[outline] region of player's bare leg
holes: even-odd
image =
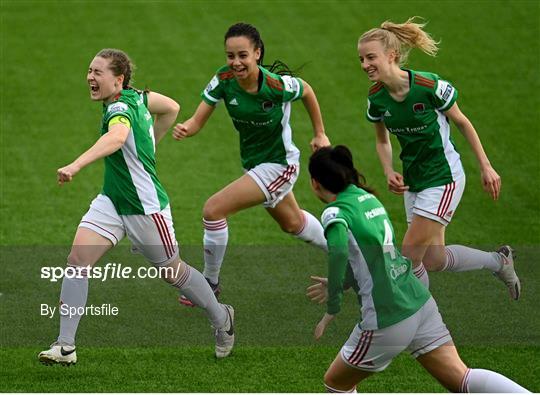
[[[265,196],[256,182],[248,175],[246,174],[232,182],[209,198],[206,202],[203,209],[203,215],[205,219],[212,221],[223,219],[241,210],[263,203],[265,200]]]
[[[471,369],[466,366],[461,359],[453,343],[449,342],[442,346],[417,358],[424,368],[446,388],[453,392],[494,393],[525,393],[529,391],[519,385],[506,377],[492,371],[481,369]]]
[[[356,385],[360,382],[373,374],[372,372],[365,371],[354,368],[346,364],[339,353],[338,354],[326,372],[324,378],[324,382],[327,392],[356,392]]]
[[[439,271],[443,270],[446,264],[447,259],[445,243],[445,234],[446,226],[440,226],[437,233],[434,234],[432,240],[431,245],[427,248],[424,256],[422,260],[425,266],[428,271]]]
[[[269,214],[274,218],[284,232],[289,233],[304,241],[322,249],[326,251],[327,247],[326,240],[324,236],[324,231],[319,221],[310,213],[300,208],[291,190],[276,207],[266,209]]]
[[[427,272],[428,267],[425,267],[423,260],[427,250],[433,243],[434,235],[440,234],[443,225],[433,220],[414,214],[410,225],[403,239],[402,254],[413,262],[413,272],[429,289],[429,278]]]

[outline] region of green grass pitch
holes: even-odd
[[[459,105],[476,127],[493,165],[503,179],[502,197],[494,204],[482,190],[475,158],[456,128],[453,133],[469,179],[462,202],[447,232],[447,242],[478,246],[487,250],[507,242],[519,250],[518,271],[523,281],[523,300],[511,303],[503,286],[485,272],[433,274],[431,288],[463,358],[471,366],[492,369],[510,377],[535,392],[540,392],[540,316],[538,312],[540,233],[539,185],[540,179],[540,79],[540,4],[536,1],[264,1],[30,1],[0,0],[1,195],[0,206],[0,392],[321,392],[323,374],[354,325],[359,311],[353,295],[346,295],[343,310],[320,342],[312,341],[312,330],[325,309],[309,303],[303,294],[310,274],[325,274],[325,256],[282,233],[260,207],[230,217],[230,247],[222,270],[223,300],[236,306],[238,343],[231,358],[218,362],[213,357],[213,336],[201,310],[179,308],[174,290],[156,280],[115,280],[90,283],[89,304],[113,303],[121,310],[117,317],[83,317],[78,335],[79,364],[71,368],[41,366],[35,356],[57,336],[58,320],[39,316],[40,303],[57,304],[61,284],[40,279],[40,266],[63,266],[78,222],[101,186],[103,166],[97,163],[83,170],[71,184],[58,188],[54,172],[88,148],[97,139],[102,106],[90,101],[84,76],[94,53],[105,47],[118,47],[128,52],[136,64],[135,84],[172,96],[182,105],[180,120],[189,117],[200,101],[199,93],[224,61],[223,34],[235,21],[248,21],[259,28],[266,46],[266,60],[281,59],[294,68],[306,63],[300,75],[313,86],[321,106],[327,132],[333,143],[346,143],[393,218],[398,240],[406,228],[401,200],[387,191],[374,146],[374,131],[364,117],[368,81],[360,69],[355,45],[359,34],[387,19],[399,22],[418,14],[430,21],[426,29],[442,44],[437,59],[412,51],[409,63],[410,68],[433,71],[453,82],[459,91]],[[208,197],[241,174],[235,131],[224,109],[220,107],[198,137],[177,143],[169,136],[157,147],[158,173],[170,196],[177,236],[186,259],[199,269],[202,265],[201,208]],[[385,372],[362,383],[359,392],[437,392],[445,390],[408,356],[400,355]],[[323,208],[310,192],[306,167],[311,133],[309,118],[299,102],[293,106],[294,141],[301,151],[303,169],[294,191],[301,206],[318,216]],[[126,241],[102,260],[144,266],[142,257],[130,255]]]

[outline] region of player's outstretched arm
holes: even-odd
[[[173,132],[173,137],[177,140],[181,140],[187,137],[190,137],[198,133],[200,129],[204,126],[216,107],[212,106],[203,101],[199,105],[192,117],[183,123],[179,123],[174,127]]]
[[[468,118],[460,110],[456,101],[445,114],[450,118],[467,140],[478,161],[481,173],[482,182],[484,190],[489,193],[494,200],[497,200],[499,196],[501,187],[501,178],[493,168],[484,150],[478,135],[474,127]]]
[[[329,323],[334,319],[336,314],[340,312],[344,288],[346,270],[348,265],[348,235],[346,226],[341,223],[335,223],[327,226],[326,233],[328,248],[328,278],[322,278],[312,277],[313,280],[322,284],[316,290],[315,294],[320,294],[323,289],[325,289],[327,310],[323,317],[317,325],[314,331],[314,337],[317,341],[323,335]],[[311,291],[315,290],[311,287]]]
[[[330,142],[327,136],[326,136],[323,122],[319,104],[314,91],[308,83],[302,80],[303,88],[302,101],[310,117],[314,133],[314,136],[310,143],[311,148],[313,152],[322,147],[329,146]]]
[[[376,122],[374,124],[376,132],[376,150],[385,175],[387,179],[387,184],[390,191],[397,194],[403,194],[408,188],[408,186],[404,185],[404,180],[402,175],[393,169],[392,154],[392,148],[388,130],[386,128],[383,122]]]
[[[149,92],[147,97],[148,99],[148,109],[151,114],[155,116],[154,123],[154,135],[156,144],[160,141],[167,132],[169,128],[171,128],[175,121],[180,110],[180,105],[174,100],[156,92]]]
[[[62,185],[65,182],[70,182],[75,175],[83,168],[88,165],[115,152],[123,146],[129,134],[129,121],[127,118],[120,116],[118,123],[109,126],[108,132],[101,136],[93,146],[81,155],[72,163],[57,170],[57,178],[58,184]],[[123,123],[127,121],[127,125]]]

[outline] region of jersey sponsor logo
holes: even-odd
[[[387,109],[385,113],[384,112],[384,117],[391,117],[392,115]]]
[[[111,104],[108,106],[107,111],[110,115],[110,113],[125,112],[128,110],[128,105],[122,102],[116,102]]]
[[[299,89],[299,84],[297,79],[290,76],[282,76],[283,84],[284,82],[284,87],[287,92],[293,93],[298,91]]]
[[[439,80],[436,92],[436,96],[440,99],[446,102],[453,94],[454,89],[451,84],[446,81],[442,80]]]
[[[265,101],[262,103],[262,107],[263,111],[267,112],[271,111],[274,107],[274,103],[271,101]]]
[[[236,98],[234,98],[230,101],[229,102],[230,105],[234,105],[237,106],[238,104],[238,102]]]
[[[390,132],[394,134],[407,133],[409,134],[414,133],[419,133],[423,131],[428,128],[428,125],[420,125],[422,126],[414,127],[396,128],[388,127],[387,125],[387,128]]]
[[[408,267],[404,264],[397,266],[393,264],[392,263],[390,270],[390,275],[393,280],[395,280],[400,276],[407,272]]]
[[[219,83],[217,76],[214,76],[209,83],[205,89],[206,93],[209,93],[217,87]]]
[[[424,113],[425,111],[425,104],[423,103],[415,103],[413,106],[413,112],[416,113]]]
[[[257,121],[242,119],[236,118],[231,116],[233,123],[238,124],[245,124],[257,127],[266,126],[271,124],[275,121],[272,119],[265,121]]]
[[[322,213],[321,218],[322,225],[325,227],[331,220],[336,218],[339,212],[339,208],[337,207],[329,207]]]

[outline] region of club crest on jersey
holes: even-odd
[[[262,107],[263,111],[267,112],[271,111],[274,107],[274,103],[271,101],[265,101],[262,103]]]
[[[425,104],[423,103],[415,103],[413,106],[413,112],[416,113],[423,113],[425,110]]]

